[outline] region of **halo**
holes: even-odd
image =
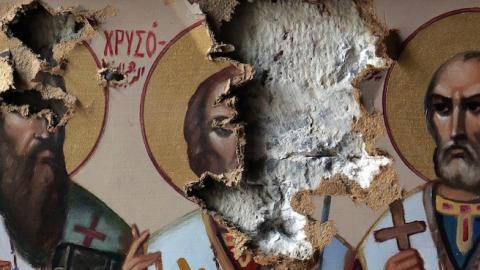
[[[183,125],[190,98],[205,79],[229,65],[228,61],[212,61],[205,56],[212,45],[212,41],[207,28],[202,20],[187,28],[172,39],[161,54],[156,59],[147,77],[142,94],[140,116],[143,138],[148,154],[154,165],[164,180],[168,182],[175,190],[184,195],[184,185],[198,178],[190,168],[187,153],[187,147],[183,133]]]
[[[433,162],[433,153],[436,145],[427,130],[424,115],[423,101],[426,90],[434,72],[445,61],[458,53],[473,50],[480,50],[480,8],[469,8],[452,11],[436,17],[423,25],[410,35],[404,43],[402,51],[398,60],[389,70],[385,82],[383,96],[383,107],[385,124],[390,139],[396,151],[405,164],[414,172],[424,180],[432,180],[436,178]]]
[[[95,54],[85,41],[80,45],[76,46],[68,55],[67,59],[68,63],[64,76],[67,91],[78,99],[78,105],[74,115],[68,122],[65,129],[65,139],[64,148],[66,167],[69,174],[73,175],[82,167],[91,156],[95,150],[102,136],[107,117],[108,101],[108,94],[107,89],[100,85],[96,79],[98,69],[100,68],[100,64]]]
[[[68,55],[66,59],[68,62],[64,75],[64,81],[68,93],[76,97],[79,102],[74,115],[68,122],[65,128],[65,133],[64,152],[67,172],[71,175],[75,174],[86,162],[93,153],[103,133],[103,129],[107,114],[108,102],[108,96],[107,91],[96,81],[97,71],[100,66],[99,62],[94,53],[86,42],[82,42],[73,49]],[[10,42],[3,33],[0,36],[0,51],[10,48]]]

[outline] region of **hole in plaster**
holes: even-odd
[[[350,131],[352,123],[361,116],[360,106],[357,102],[352,81],[369,66],[382,67],[386,64],[383,59],[375,55],[378,37],[372,33],[362,19],[354,2],[349,0],[327,0],[318,5],[295,0],[280,1],[266,1],[244,2],[236,9],[231,22],[224,24],[219,32],[215,34],[217,40],[234,45],[237,50],[229,55],[241,62],[253,64],[257,76],[240,93],[238,110],[242,121],[246,122],[245,169],[244,178],[237,186],[229,187],[217,180],[207,179],[202,185],[194,186],[189,190],[189,194],[203,201],[207,209],[217,213],[252,239],[251,245],[264,254],[271,256],[284,256],[301,260],[311,258],[315,252],[303,228],[310,220],[292,209],[290,201],[297,192],[316,189],[323,180],[338,174],[344,174],[351,180],[367,187],[380,168],[389,162],[388,157],[370,156],[365,150],[365,144],[361,136]]]
[[[28,116],[34,115],[46,110],[51,114],[51,120],[50,125],[55,126],[59,123],[62,118],[66,115],[70,108],[66,104],[62,97],[66,92],[65,83],[62,76],[49,74],[50,73],[41,72],[36,75],[35,82],[40,83],[45,91],[41,92],[35,89],[13,89],[0,93],[0,95],[2,106],[19,108],[24,107],[28,108]],[[47,89],[49,87],[55,88],[55,90]]]
[[[398,30],[393,29],[389,31],[388,35],[384,38],[384,43],[386,47],[386,52],[389,57],[397,61],[401,51],[402,38],[401,38]]]
[[[81,22],[76,22],[75,17],[72,13],[67,12],[52,15],[41,3],[35,1],[25,6],[16,14],[13,20],[6,24],[6,32],[9,37],[15,37],[22,41],[23,44],[29,48],[35,53],[39,55],[41,59],[46,60],[51,64],[55,64],[53,58],[53,46],[63,41],[75,40],[82,35],[84,24]]]
[[[52,125],[54,126],[58,124],[61,118],[68,110],[63,101],[59,99],[47,99],[46,101],[38,91],[30,90],[22,91],[12,90],[0,94],[0,96],[2,99],[2,105],[12,106],[19,107],[27,105],[29,115],[40,113],[42,111],[47,110],[51,112],[52,118]]]
[[[105,68],[98,72],[101,78],[101,79],[110,82],[121,82],[126,79],[126,76],[117,69],[107,68]]]

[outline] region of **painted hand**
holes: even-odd
[[[147,269],[150,265],[155,265],[157,270],[162,270],[161,257],[161,253],[159,252],[151,253],[147,254],[147,242],[150,235],[148,230],[143,231],[140,235],[136,225],[134,224],[131,229],[132,229],[133,241],[131,245],[121,270],[142,270]]]
[[[404,250],[389,258],[385,266],[385,270],[423,270],[425,269],[423,265],[423,260],[417,250],[413,249]]]

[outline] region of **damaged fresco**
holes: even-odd
[[[479,41],[480,10],[475,1],[454,2],[450,1],[336,0],[314,1],[286,0],[154,0],[149,1],[3,0],[0,5],[0,269],[178,269],[182,270],[239,269],[478,269],[480,200],[477,162],[479,151],[477,125],[480,104],[478,98],[480,52]]]

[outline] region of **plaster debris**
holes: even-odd
[[[369,188],[374,186],[399,191],[393,173],[383,174],[390,167],[391,159],[372,150],[374,143],[364,141],[376,138],[371,134],[364,138],[361,126],[353,131],[352,127],[358,119],[369,119],[359,103],[356,85],[358,80],[371,70],[385,69],[390,61],[377,54],[383,32],[378,33],[374,21],[363,18],[368,10],[349,0],[328,0],[315,4],[293,0],[279,1],[256,1],[252,3],[244,3],[237,7],[231,23],[224,25],[222,40],[233,44],[237,50],[237,60],[253,65],[257,74],[253,82],[247,86],[246,95],[240,96],[241,104],[238,109],[242,118],[246,123],[245,170],[242,181],[236,184],[226,184],[218,177],[206,177],[187,188],[187,194],[216,216],[222,218],[230,227],[243,233],[249,238],[248,245],[261,255],[300,260],[307,260],[328,243],[335,232],[331,223],[323,226],[294,210],[291,203],[293,198],[295,208],[308,215],[311,211],[308,207],[299,207],[302,203],[295,195],[299,192],[307,191],[320,193],[321,184],[334,176],[342,175],[345,181],[336,183],[343,192],[365,203],[374,198],[370,205],[377,207],[390,201],[391,197],[382,197],[383,190],[375,189],[371,194]],[[322,228],[320,233],[312,233],[312,228]]]
[[[12,65],[10,52],[7,49],[6,51],[0,52],[0,93],[8,90],[12,88],[14,88],[14,71]]]
[[[189,0],[190,3],[198,3],[200,8],[207,16],[213,26],[218,27],[224,22],[230,21],[234,12],[235,8],[239,3],[237,0]]]
[[[68,94],[62,75],[65,68],[68,64],[65,59],[68,53],[78,44],[92,37],[97,27],[109,17],[114,15],[114,10],[109,7],[96,11],[89,11],[76,7],[52,9],[43,2],[34,0],[27,1],[21,0],[0,4],[0,41],[9,51],[8,59],[0,56],[0,77],[2,77],[0,88],[1,108],[8,111],[16,111],[26,117],[45,117],[48,121],[49,130],[65,124],[73,116],[77,99]]]

